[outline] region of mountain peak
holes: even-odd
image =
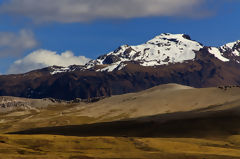
[[[98,71],[112,71],[116,69],[123,69],[126,65],[123,63],[132,61],[136,62],[143,66],[150,66],[167,65],[171,63],[181,63],[189,60],[193,60],[195,57],[195,51],[199,51],[203,47],[200,43],[191,40],[190,36],[185,34],[177,34],[163,33],[150,40],[143,44],[135,46],[123,45],[118,48],[112,52],[101,56],[97,59],[92,61],[87,64],[87,69],[94,67],[97,65],[108,65],[104,68]]]
[[[190,36],[186,34],[177,34],[167,33],[163,33],[155,37],[162,38],[184,38],[190,40],[191,40]]]
[[[240,40],[237,41],[228,43],[222,46],[217,48],[215,47],[210,47],[208,51],[209,51],[209,53],[213,54],[215,57],[224,62],[233,61],[239,63],[240,63]]]
[[[191,40],[191,37],[189,35],[183,34],[175,34],[167,33],[163,33],[157,36],[151,40],[150,40],[146,43],[153,43],[159,40],[172,41],[178,42],[179,41]]]
[[[240,40],[237,40],[237,41],[229,43],[226,44],[220,47],[220,50],[223,52],[231,53],[235,56],[240,56]]]

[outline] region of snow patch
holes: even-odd
[[[226,62],[230,61],[230,60],[224,57],[223,54],[224,53],[221,53],[219,49],[214,47],[211,47],[211,49],[210,47],[208,51],[210,51],[208,52],[214,55],[215,57],[224,62]]]
[[[122,70],[123,68],[127,66],[127,64],[123,63],[121,63],[118,68],[118,70]]]
[[[65,72],[69,72],[69,68],[67,67],[61,67],[55,68],[57,67],[52,67],[53,72],[52,70],[50,73],[51,75],[55,75],[56,74]]]

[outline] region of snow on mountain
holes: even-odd
[[[230,61],[230,60],[224,57],[222,52],[221,52],[219,48],[214,47],[210,47],[208,51],[209,51],[209,53],[213,54],[215,57],[224,62],[226,62]]]
[[[120,47],[114,51],[102,56],[97,59],[92,61],[87,64],[87,68],[91,68],[97,65],[109,65],[103,69],[99,69],[98,71],[108,71],[110,72],[118,68],[118,70],[124,68],[125,65],[123,63],[127,61],[134,61],[138,62],[141,66],[149,66],[166,65],[172,63],[181,63],[189,60],[193,60],[195,57],[195,51],[199,51],[203,46],[199,43],[195,41],[192,41],[188,35],[180,34],[171,34],[165,33],[167,34],[162,34],[149,41],[144,44],[133,46],[124,45]]]
[[[221,52],[230,52],[235,56],[240,56],[240,40],[237,40],[239,41],[229,43],[220,47]]]
[[[68,72],[72,72],[78,70],[82,70],[83,66],[77,65],[70,65],[72,66],[64,67],[58,66],[54,66],[50,67],[50,74],[52,75],[60,73]]]
[[[214,47],[210,47],[208,51],[215,56],[215,57],[224,62],[227,62],[231,60],[236,62],[240,63],[240,60],[237,58],[240,57],[240,40],[239,40],[235,42],[228,43],[218,48]]]
[[[191,40],[190,36],[183,34],[175,34],[163,33],[150,40],[143,44],[135,46],[123,45],[118,48],[114,51],[99,57],[95,60],[88,62],[84,67],[78,68],[72,66],[66,67],[53,67],[51,74],[56,74],[58,73],[75,71],[77,69],[83,70],[87,70],[104,71],[111,72],[115,70],[122,70],[128,64],[125,62],[129,62],[133,61],[137,63],[142,66],[155,66],[172,64],[177,63],[182,63],[186,62],[190,60],[194,60],[196,56],[196,52],[205,47],[199,43],[195,41]],[[218,48],[216,47],[208,47],[209,53],[214,55],[215,57],[224,62],[234,61],[240,63],[240,40],[235,42],[229,43]],[[100,66],[102,67],[95,67]]]
[[[53,75],[58,73],[69,72],[70,71],[69,67],[53,67],[55,66],[51,67],[52,69],[52,71],[50,73]]]

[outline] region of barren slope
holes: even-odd
[[[230,87],[222,88],[224,87],[216,88],[217,87],[209,88],[195,88],[174,84],[168,84],[166,85],[161,85],[141,92],[115,96],[108,98],[102,100],[96,103],[89,104],[85,106],[79,107],[75,107],[71,109],[64,112],[71,112],[76,115],[81,115],[80,114],[91,117],[95,117],[107,118],[120,116],[132,118],[168,113],[189,111],[199,109],[211,107],[215,110],[214,106],[222,106],[217,109],[227,109],[231,107],[238,106],[240,99],[240,87]]]
[[[110,97],[94,103],[86,103],[62,105],[55,105],[45,108],[34,110],[25,110],[14,112],[2,113],[0,117],[0,128],[1,132],[8,132],[17,131],[40,127],[71,125],[88,124],[100,122],[108,122],[123,119],[135,118],[181,112],[187,112],[202,109],[201,111],[212,111],[232,109],[239,106],[240,96],[240,88],[236,87],[222,88],[203,88],[199,89],[173,84],[168,84],[155,87],[138,93],[134,93]]]

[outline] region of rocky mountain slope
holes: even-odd
[[[36,111],[41,108],[45,108],[50,106],[52,105],[59,104],[57,105],[63,104],[67,104],[66,102],[62,101],[60,101],[52,99],[35,99],[21,98],[17,97],[1,96],[0,99],[0,113],[16,111],[29,110],[34,110]]]
[[[28,73],[16,75],[8,75],[0,76],[0,96],[12,96],[32,98],[46,98],[48,97],[67,100],[71,100],[76,98],[89,99],[95,97],[102,97],[139,91],[161,84],[172,83],[176,83],[196,87],[204,87],[228,85],[240,85],[240,59],[239,55],[240,51],[240,41],[227,44],[218,48],[203,46],[201,43],[191,40],[190,36],[182,34],[162,34],[158,36],[142,45],[134,46],[123,45],[114,51],[101,56],[95,60],[91,61],[84,66],[77,66],[61,67],[55,66],[33,71]]]

